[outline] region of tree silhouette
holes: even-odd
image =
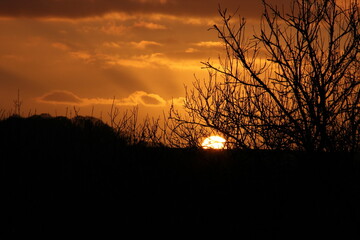
[[[341,6],[334,0],[292,0],[288,11],[263,1],[264,9],[259,30],[248,36],[245,19],[241,18],[237,21],[225,10],[218,9],[222,20],[222,26],[214,25],[214,29],[225,46],[226,54],[217,65],[208,61],[203,63],[209,72],[209,79],[202,81],[196,78],[192,90],[187,90],[185,109],[189,117],[185,118],[173,108],[171,118],[179,124],[190,123],[199,127],[211,128],[226,136],[232,147],[241,148],[268,149],[292,149],[310,151],[360,151],[360,100],[359,59],[360,33],[359,7],[356,0]]]

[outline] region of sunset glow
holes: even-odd
[[[161,0],[142,1],[138,0],[110,1],[103,0],[45,1],[2,0],[0,4],[0,28],[2,33],[0,39],[0,109],[10,112],[19,88],[23,112],[27,114],[30,110],[38,113],[45,112],[55,115],[65,114],[66,108],[80,107],[80,114],[89,114],[92,110],[95,116],[108,112],[115,96],[115,104],[123,108],[139,105],[140,111],[156,114],[160,114],[169,107],[171,102],[181,103],[184,96],[184,84],[190,86],[195,75],[200,78],[207,78],[207,72],[203,70],[200,62],[210,58],[216,60],[223,51],[223,45],[215,32],[207,30],[219,22],[218,9],[219,1]],[[261,1],[225,0],[220,2],[223,8],[238,9],[238,13],[253,22],[258,20],[261,13]],[[278,3],[287,1],[273,0]]]
[[[225,144],[226,140],[223,138],[219,136],[211,136],[207,138],[202,142],[202,148],[205,149],[223,149],[225,148]]]

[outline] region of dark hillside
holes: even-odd
[[[347,153],[325,154],[311,154],[288,152],[248,151],[208,151],[185,149],[152,148],[128,146],[123,138],[117,137],[110,127],[95,119],[82,117],[70,120],[66,118],[45,116],[35,116],[28,118],[14,117],[0,121],[1,179],[2,185],[1,194],[3,201],[1,208],[2,234],[38,235],[47,233],[52,236],[74,234],[91,236],[95,234],[115,234],[116,238],[128,234],[154,236],[164,235],[170,238],[183,234],[197,233],[201,236],[212,234],[231,234],[244,239],[306,239],[311,234],[322,239],[332,235],[342,239],[358,239],[360,222],[360,155]]]

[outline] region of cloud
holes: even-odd
[[[113,48],[121,48],[123,44],[122,43],[114,42],[104,42],[103,45],[104,47]]]
[[[197,49],[191,48],[189,48],[185,50],[185,53],[192,53],[199,52],[199,50]]]
[[[223,45],[223,43],[222,42],[214,41],[202,41],[204,42],[200,42],[193,44],[200,47],[222,47]]]
[[[176,106],[184,106],[185,102],[185,98],[184,97],[180,97],[178,98],[174,98],[168,101],[170,105],[171,104],[172,104]]]
[[[56,104],[66,104],[81,105],[84,103],[82,99],[74,94],[68,91],[59,90],[55,90],[55,91],[50,92],[38,98],[37,99],[38,102]]]
[[[218,0],[129,0],[122,0],[120,1],[108,0],[24,0],[0,0],[0,15],[8,17],[45,17],[80,18],[95,16],[102,16],[108,13],[118,12],[122,13],[126,12],[131,14],[138,13],[144,14],[149,13],[159,13],[172,15],[191,16],[217,16]],[[248,16],[254,16],[259,17],[263,8],[261,6],[261,1],[235,0],[222,0],[220,5],[224,8],[228,8],[234,10],[239,9],[239,14],[245,14]],[[274,4],[288,6],[289,4],[287,0],[268,0]]]
[[[75,58],[78,59],[82,60],[89,63],[90,62],[92,61],[93,57],[92,55],[86,52],[82,51],[73,51],[75,52],[70,52],[70,55]]]
[[[150,22],[147,22],[142,21],[134,23],[134,27],[141,28],[145,28],[153,30],[162,30],[167,29],[167,27],[163,25]]]
[[[168,0],[134,0],[134,1],[142,3],[159,3],[164,4],[168,2]]]
[[[131,45],[135,46],[135,47],[140,49],[144,49],[150,46],[162,46],[162,44],[154,41],[141,41],[139,42],[131,42]]]
[[[142,105],[150,107],[155,107],[164,106],[168,103],[162,97],[156,94],[151,93],[147,93],[143,91],[137,91],[131,94],[125,98],[117,99],[105,98],[82,98],[78,96],[71,92],[62,90],[55,90],[47,93],[40,97],[36,98],[37,101],[42,103],[55,104],[69,105],[80,106],[95,105],[99,104],[104,105],[110,105],[114,103],[117,106],[131,106]]]
[[[165,100],[158,95],[156,94],[150,94],[143,91],[137,91],[133,93],[129,96],[129,97],[118,100],[116,102],[117,105],[124,105],[131,106],[141,104],[145,106],[165,106],[166,102]]]
[[[143,40],[138,42],[133,41],[129,42],[105,42],[101,45],[107,48],[128,48],[129,46],[132,47],[143,50],[149,47],[159,46],[163,46],[163,44],[158,42],[152,41]]]
[[[164,30],[168,28],[161,24],[151,22],[151,17],[146,15],[150,19],[149,21],[139,20],[145,18],[145,16],[137,15],[137,16],[132,15],[132,16],[124,14],[117,14],[111,13],[113,14],[107,14],[102,18],[84,19],[78,20],[86,25],[79,30],[84,33],[96,32],[100,32],[104,33],[108,35],[119,36],[128,35],[130,31],[135,29]],[[101,23],[101,25],[98,24]]]
[[[100,26],[100,31],[105,33],[109,35],[121,35],[125,33],[129,30],[129,27],[122,24],[118,24],[114,22],[110,22],[105,25],[101,27]],[[92,29],[95,30],[97,31],[97,29]]]
[[[67,51],[71,49],[65,44],[59,42],[55,42],[51,44],[53,45],[52,46],[55,48],[59,49],[63,51]]]
[[[144,95],[140,97],[142,102],[145,104],[150,105],[159,105],[159,104],[163,105],[163,101],[158,98],[156,97],[158,96],[154,96]]]
[[[175,59],[167,57],[164,53],[154,53],[153,54],[149,54],[133,56],[130,58],[125,59],[118,56],[107,56],[106,61],[108,65],[116,66],[117,65],[126,67],[139,68],[149,68],[153,69],[160,68],[166,68],[174,70],[199,70],[201,66],[200,61],[191,59],[190,60],[184,59]]]

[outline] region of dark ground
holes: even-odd
[[[252,151],[213,151],[136,147],[126,146],[124,140],[118,139],[107,126],[91,120],[80,118],[75,123],[65,118],[46,118],[38,116],[26,119],[12,118],[0,122],[1,196],[1,235],[52,236],[102,236],[111,234],[116,237],[135,236],[151,236],[173,238],[181,235],[190,236],[221,235],[223,240],[230,234],[239,239],[307,239],[311,238],[360,239],[360,154],[341,153],[323,154],[310,154],[290,152]]]

